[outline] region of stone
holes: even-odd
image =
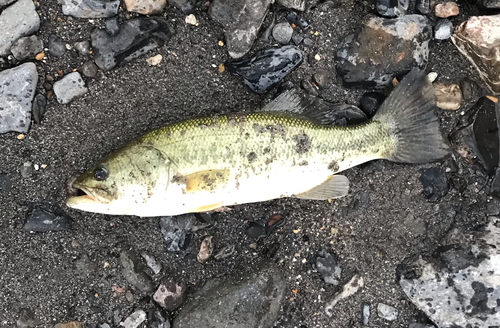
[[[307,21],[298,15],[296,12],[292,11],[286,16],[287,21],[291,24],[295,24],[297,26],[303,31],[305,31],[309,29],[309,25]]]
[[[277,0],[277,2],[283,6],[288,8],[297,10],[302,11],[306,10],[305,9],[306,0]]]
[[[476,68],[488,91],[496,95],[500,94],[500,50],[500,20],[500,15],[492,15],[490,16],[474,16],[457,27],[451,38],[453,42],[458,49]]]
[[[326,70],[319,70],[315,73],[314,73],[312,77],[315,83],[319,88],[323,89],[327,87],[331,82],[331,74]]]
[[[232,278],[209,280],[192,298],[188,299],[173,323],[174,328],[218,328],[223,327],[254,328],[270,328],[274,326],[280,315],[280,307],[285,295],[286,283],[280,270],[274,263],[266,262],[254,266],[251,271],[244,275]]]
[[[0,8],[4,7],[16,1],[17,0],[0,0]]]
[[[198,24],[197,20],[195,15],[191,14],[185,17],[185,23],[191,25],[197,26]]]
[[[336,54],[336,66],[338,74],[342,77],[343,82],[346,87],[356,86],[371,88],[376,87],[380,88],[389,85],[395,77],[406,74],[414,67],[424,68],[427,63],[429,50],[428,46],[432,35],[432,30],[428,19],[420,15],[406,15],[399,18],[391,19],[376,17],[369,17],[364,23],[362,30],[356,35],[350,35],[341,42]]]
[[[145,321],[147,317],[146,313],[142,310],[137,310],[128,317],[122,322],[119,325],[125,328],[137,328]]]
[[[229,62],[224,63],[226,69],[231,73],[243,77],[243,83],[253,91],[261,94],[266,92],[275,86],[297,67],[301,63],[303,58],[300,49],[295,46],[289,45],[278,48],[271,48],[259,52],[252,57],[248,59]]]
[[[106,21],[105,28],[109,35],[114,36],[120,31],[120,27],[119,26],[117,17],[107,18]]]
[[[42,40],[38,37],[34,35],[29,37],[23,37],[14,42],[11,48],[11,52],[18,61],[22,61],[28,58],[33,58],[39,53],[43,50],[43,44]]]
[[[159,54],[152,57],[146,59],[147,64],[150,66],[155,66],[159,65],[163,58],[161,54]]]
[[[375,6],[377,11],[381,16],[388,17],[392,17],[401,16],[405,15],[409,5],[409,0],[375,0]]]
[[[123,0],[125,6],[127,11],[139,13],[145,15],[157,15],[162,13],[165,9],[167,0]]]
[[[48,39],[48,45],[49,53],[54,56],[57,57],[62,57],[64,54],[66,50],[66,45],[65,43],[59,36],[55,35],[50,35]]]
[[[196,0],[168,0],[169,4],[174,6],[181,10],[184,14],[191,14],[195,12],[195,10]]]
[[[451,21],[447,19],[442,19],[437,22],[434,28],[434,38],[437,40],[446,40],[450,38],[453,31],[453,25]]]
[[[363,303],[362,308],[362,317],[361,315],[362,320],[361,320],[363,325],[368,325],[370,316],[370,308],[369,304],[365,303]]]
[[[295,44],[296,45],[297,45],[301,44],[304,39],[304,37],[298,33],[296,33],[294,32],[292,36],[292,40]]]
[[[442,18],[446,18],[454,16],[457,16],[459,13],[459,8],[457,3],[455,2],[444,2],[446,3],[441,3],[436,5],[435,8],[435,15],[438,17]]]
[[[212,254],[214,246],[213,243],[213,236],[206,236],[203,240],[200,247],[197,257],[198,262],[203,263],[205,263],[209,259]]]
[[[121,66],[146,53],[161,46],[168,41],[173,33],[166,21],[162,18],[151,17],[147,18],[137,18],[129,20],[120,25],[120,29],[116,35],[111,35],[103,29],[97,29],[91,34],[92,46],[94,51],[95,61],[98,67],[107,71],[117,66]]]
[[[272,32],[273,38],[278,42],[282,44],[288,44],[290,41],[293,33],[293,29],[290,25],[289,23],[285,22],[283,23],[279,23],[275,25]]]
[[[228,52],[231,57],[237,59],[242,57],[248,53],[257,37],[257,34],[262,24],[270,4],[273,0],[214,0],[210,8],[210,17],[216,21],[224,27]]]
[[[143,270],[143,268],[135,252],[131,251],[122,251],[120,254],[120,262],[122,269],[122,274],[125,279],[128,283],[134,287],[139,291],[145,293],[151,293],[154,289],[151,279]]]
[[[456,110],[461,107],[462,99],[462,94],[459,85],[455,84],[435,83],[434,88],[436,100],[436,106],[442,109],[449,110]]]
[[[338,264],[336,254],[331,254],[323,250],[319,255],[316,260],[316,269],[321,275],[323,279],[327,284],[331,284],[335,286],[339,285],[341,276],[342,269]]]
[[[21,177],[26,178],[32,177],[31,176],[33,172],[33,167],[31,162],[25,162],[20,169],[20,173]]]
[[[364,112],[356,106],[347,104],[331,104],[327,103],[327,107],[328,115],[324,116],[328,118],[328,122],[323,122],[323,124],[336,125],[340,126],[355,125],[364,122],[368,120],[368,118]]]
[[[120,4],[120,0],[60,0],[62,7],[62,11],[64,15],[70,15],[74,17],[81,18],[94,18],[111,17],[117,15]]]
[[[23,227],[24,230],[30,232],[38,232],[61,231],[71,230],[71,220],[64,216],[59,216],[52,213],[44,210],[40,208],[36,208],[27,218],[25,223]]]
[[[398,266],[397,279],[402,289],[409,299],[419,310],[424,312],[438,327],[496,327],[500,321],[500,305],[498,301],[500,294],[500,272],[499,268],[500,258],[500,220],[496,217],[489,217],[487,225],[483,229],[455,238],[459,242],[439,247],[431,256],[421,255],[407,258]]]
[[[250,238],[257,239],[265,233],[265,227],[262,225],[256,222],[252,222],[254,221],[250,222],[249,223],[246,229],[246,233]]]
[[[96,76],[98,72],[98,68],[96,64],[92,61],[89,60],[84,63],[79,70],[84,76],[92,78]]]
[[[152,270],[155,275],[159,274],[162,268],[161,264],[156,261],[154,257],[144,253],[143,252],[142,256],[146,262],[147,266]]]
[[[178,252],[187,248],[191,238],[191,231],[196,221],[196,217],[192,214],[187,214],[173,217],[164,217],[160,218],[160,228],[165,242],[165,246],[168,252]]]
[[[421,14],[426,15],[430,13],[430,0],[417,0],[416,3],[416,7],[415,5],[417,12],[419,12]]]
[[[12,188],[12,183],[10,179],[7,175],[8,174],[0,173],[0,193],[9,193]]]
[[[85,84],[79,72],[72,72],[63,77],[61,80],[55,82],[53,88],[56,96],[59,103],[66,104],[70,102],[75,98],[83,95],[89,91],[85,86]]]
[[[443,197],[447,194],[449,190],[449,186],[447,177],[445,172],[441,169],[437,167],[432,167],[434,168],[424,169],[422,172],[420,178],[423,188],[423,193],[426,198],[432,201],[435,201]]]
[[[39,29],[40,23],[40,19],[35,9],[35,6],[32,0],[19,0],[2,11],[0,15],[0,40],[0,57],[8,55],[10,52],[11,46],[21,37],[33,34]]]
[[[178,283],[171,279],[164,279],[158,288],[152,298],[163,308],[168,311],[173,311],[180,307],[185,300],[186,289],[186,285],[183,283]]]
[[[394,307],[387,305],[383,303],[378,303],[377,308],[377,313],[379,317],[384,319],[388,321],[394,321],[397,319],[398,315],[398,310]]]
[[[466,101],[471,101],[475,94],[475,89],[474,91],[473,83],[467,78],[465,78],[460,81],[460,88],[462,93],[463,99]]]
[[[343,286],[342,290],[337,292],[333,297],[330,302],[327,303],[325,307],[325,312],[327,316],[332,317],[333,313],[333,309],[338,303],[340,301],[348,297],[353,295],[358,292],[360,288],[364,286],[364,278],[357,275],[355,275]]]
[[[370,118],[374,116],[379,108],[385,100],[386,96],[382,94],[377,92],[368,92],[363,94],[360,100],[360,109],[366,114],[367,118]]]
[[[34,99],[32,105],[32,114],[34,121],[38,124],[40,124],[42,120],[45,113],[47,103],[46,99],[42,94],[38,94]]]
[[[170,322],[169,321],[168,316],[164,315],[162,312],[157,309],[153,309],[155,310],[150,310],[148,313],[148,328],[171,328]]]
[[[481,7],[485,9],[500,9],[500,1],[498,0],[476,0],[475,3],[476,1],[479,5]],[[6,0],[8,1],[10,0]]]
[[[20,311],[18,321],[17,319],[16,324],[17,328],[33,328],[40,324],[40,323],[34,312],[31,309],[27,308],[22,308]]]
[[[31,121],[32,100],[33,100],[38,79],[38,75],[35,64],[31,63],[25,63],[21,65],[10,69],[7,69],[0,72],[0,134],[12,131],[23,133],[28,132]]]
[[[85,40],[84,41],[76,42],[75,41],[74,47],[78,52],[81,55],[85,55],[83,56],[89,55],[90,51],[90,42]],[[107,19],[106,23],[108,21]]]

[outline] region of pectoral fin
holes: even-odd
[[[229,178],[230,170],[207,170],[196,172],[182,177],[179,179],[185,183],[185,193],[195,193],[200,191],[204,191],[213,192],[219,189],[223,188],[227,185]]]
[[[349,186],[349,182],[348,178],[342,175],[333,175],[329,176],[327,180],[311,189],[304,192],[295,196],[295,197],[303,199],[318,200],[324,200],[338,198],[348,195]]]

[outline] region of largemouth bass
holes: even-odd
[[[382,105],[371,121],[360,125],[343,127],[322,124],[328,121],[328,111],[318,110],[288,94],[282,95],[260,112],[195,118],[164,126],[137,138],[102,160],[75,180],[72,185],[83,195],[67,198],[67,206],[81,210],[109,214],[149,216],[176,215],[191,212],[204,212],[231,205],[264,201],[282,197],[293,197],[317,200],[334,199],[348,194],[349,182],[346,177],[336,174],[370,160],[383,159],[406,163],[421,163],[439,160],[449,153],[449,149],[440,131],[438,119],[434,112],[435,104],[433,87],[423,72],[413,69],[399,84]]]

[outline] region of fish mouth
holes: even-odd
[[[83,204],[107,204],[111,202],[99,194],[98,190],[81,185],[77,182],[73,180],[73,181],[69,183],[68,188],[68,197],[65,203],[70,207],[76,207]]]

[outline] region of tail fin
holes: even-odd
[[[444,157],[449,153],[449,148],[441,133],[437,116],[434,112],[435,106],[435,97],[433,87],[424,72],[415,68],[407,74],[385,101],[379,109],[373,119],[381,122],[387,126],[395,144],[394,151],[387,159],[395,162],[414,163],[423,163],[435,161]]]

